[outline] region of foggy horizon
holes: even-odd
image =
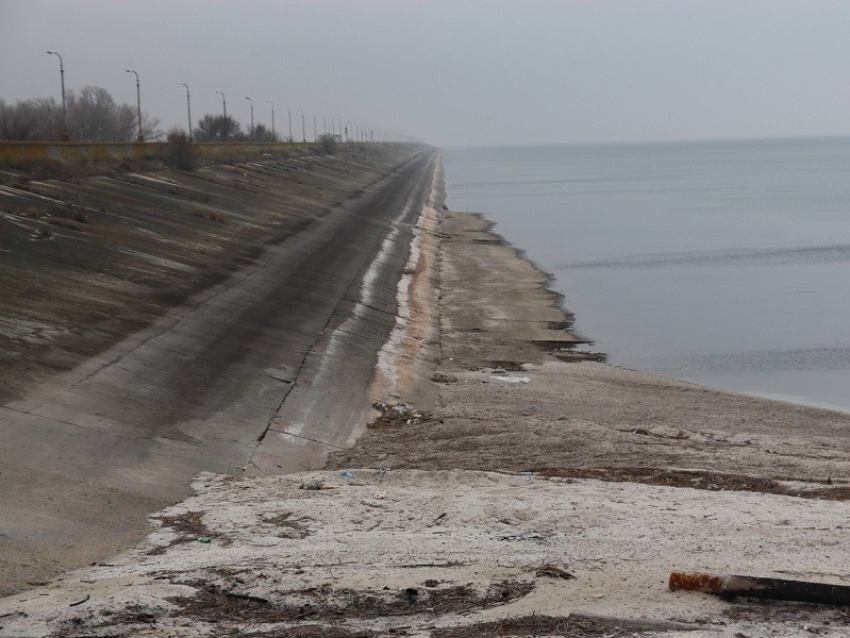
[[[577,144],[850,136],[850,95],[846,79],[843,25],[850,23],[850,3],[791,0],[698,0],[492,1],[398,3],[390,0],[254,1],[237,4],[185,0],[181,2],[114,0],[1,0],[0,5],[0,98],[8,103],[37,97],[61,100],[58,60],[45,51],[57,51],[63,56],[67,91],[99,85],[119,103],[136,104],[134,68],[140,75],[142,111],[160,120],[160,129],[187,128],[185,81],[191,88],[193,126],[203,115],[223,113],[219,89],[227,95],[227,114],[249,128],[251,96],[256,123],[272,128],[269,100],[273,101],[277,133],[288,136],[288,111],[292,110],[294,138],[300,140],[302,110],[308,140],[312,139],[314,113],[319,134],[335,120],[418,138],[441,147]]]

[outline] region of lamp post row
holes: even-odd
[[[62,56],[57,52],[47,50],[47,54],[57,56],[59,60],[63,116],[63,140],[68,140],[66,97],[64,77],[64,64]],[[137,99],[138,141],[143,142],[142,118],[140,88],[140,80],[138,72],[132,69],[126,69],[126,72],[134,74],[136,79]],[[189,128],[189,142],[193,141],[192,130],[191,103],[190,89],[187,83],[178,83],[186,88],[188,124]],[[345,130],[345,140],[350,142],[349,130],[353,132],[357,127],[364,142],[368,140],[367,133],[353,121],[348,121]],[[318,141],[317,117],[321,117],[323,122],[323,135],[327,135],[326,115],[313,113],[314,142]],[[216,90],[222,97],[224,123],[223,138],[227,139],[227,122],[226,95],[220,90]],[[250,102],[251,132],[252,139],[255,131],[253,102],[252,97],[244,97]],[[273,100],[264,100],[271,105],[272,127],[272,135],[276,137],[274,106]],[[301,114],[302,124],[302,142],[306,142],[305,114],[302,110],[295,111]],[[289,132],[289,141],[293,142],[292,129],[292,111],[288,108]],[[332,135],[336,135],[335,120],[332,119]],[[340,121],[340,135],[342,135],[342,122]]]

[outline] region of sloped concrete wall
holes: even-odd
[[[129,159],[137,159],[147,157],[164,157],[168,145],[164,142],[54,142],[32,141],[0,141],[0,164],[28,163],[49,160],[71,163],[85,161],[103,161]],[[226,156],[238,153],[257,153],[315,147],[312,143],[213,142],[193,144],[199,154],[206,157]]]

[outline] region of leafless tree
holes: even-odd
[[[128,105],[118,105],[107,91],[101,87],[86,86],[77,93],[69,92],[67,96],[68,128],[74,138],[83,140],[106,141],[132,139],[135,117],[132,108]]]
[[[169,131],[166,140],[166,150],[165,161],[170,166],[182,170],[190,171],[195,169],[197,160],[194,146],[190,141],[187,133],[183,129],[174,128]]]
[[[8,104],[0,98],[0,139],[17,140],[25,140],[34,139],[34,135],[37,124],[34,113],[27,109],[25,103]]]
[[[226,118],[222,115],[216,115],[206,114],[198,122],[194,132],[194,139],[201,142],[224,141],[242,141],[246,139],[245,133],[242,133],[240,124],[230,116]]]
[[[277,133],[273,134],[271,130],[267,128],[264,124],[260,123],[255,126],[253,140],[260,142],[275,142],[280,141]]]
[[[137,109],[129,104],[118,104],[106,90],[100,87],[86,86],[78,92],[66,91],[68,130],[73,140],[122,141],[135,139],[138,130]],[[0,101],[0,139],[30,140],[50,140],[61,139],[62,125],[62,109],[55,99],[40,98],[19,102],[13,105]],[[163,135],[158,129],[159,120],[142,113],[142,129],[145,139],[157,139]]]
[[[61,104],[54,98],[38,98],[27,100],[25,103],[30,110],[34,115],[37,122],[36,132],[32,139],[41,140],[58,140],[62,139],[63,128]]]

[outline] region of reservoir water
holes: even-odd
[[[850,138],[570,146],[463,148],[445,150],[448,205],[452,210],[484,213],[501,234],[553,277],[552,288],[564,295],[564,306],[577,315],[575,329],[608,355],[609,363],[744,393],[850,411]]]

